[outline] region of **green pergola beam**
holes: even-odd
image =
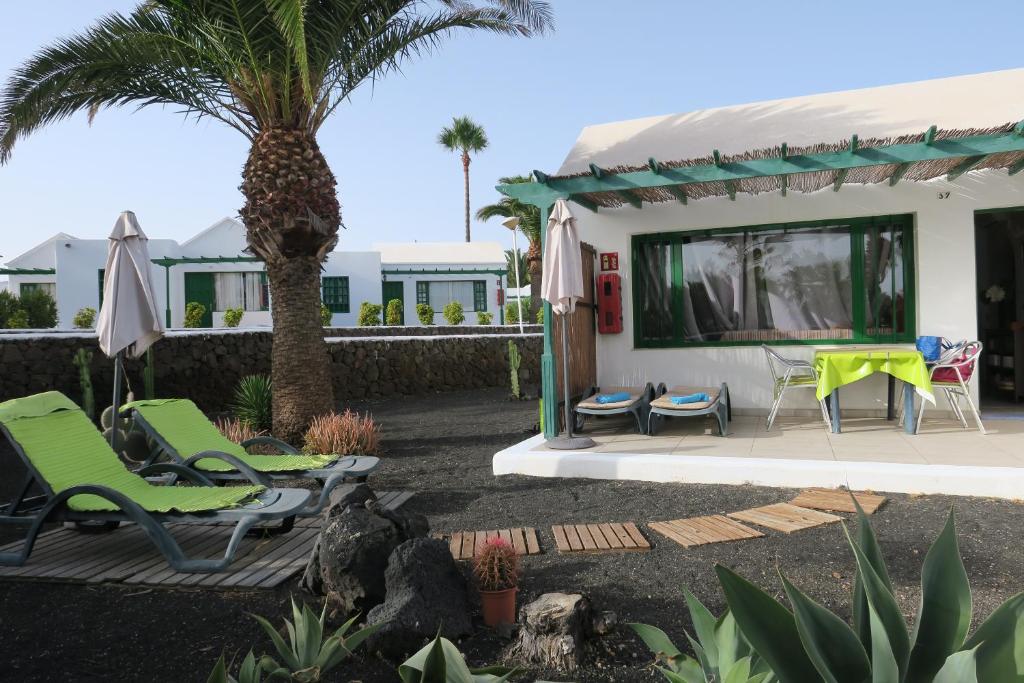
[[[898,165],[889,178],[889,185],[894,186],[901,180],[903,176],[909,169],[911,165],[910,163],[905,163]]]
[[[735,201],[737,186],[737,182],[729,180],[724,180],[725,189],[730,200]],[[717,168],[722,168],[723,166],[720,153],[718,149],[714,149],[712,154],[714,166]]]
[[[833,186],[834,191],[838,192],[845,180],[850,169],[848,168],[842,168],[837,171]],[[848,149],[848,153],[852,155],[856,154],[858,146],[858,136],[855,134],[851,136]]]
[[[441,269],[437,268],[433,269],[424,268],[420,269],[382,269],[382,275],[447,275],[451,274],[464,275],[481,275],[485,274],[502,275],[507,274],[507,269]]]
[[[262,259],[255,257],[246,257],[242,256],[228,257],[219,256],[217,257],[191,257],[173,258],[167,257],[150,260],[154,264],[166,267],[183,264],[201,264],[234,263],[262,262]]]
[[[788,174],[784,174],[780,176],[780,182],[781,196],[786,197],[788,188]],[[788,156],[788,146],[786,142],[782,142],[780,148],[780,158],[785,160]]]
[[[55,275],[56,272],[55,268],[0,268],[0,275]]]
[[[952,181],[965,173],[973,169],[985,160],[988,155],[977,155],[979,156],[969,157],[949,171],[947,175],[947,180]]]
[[[874,148],[859,148],[856,154],[850,154],[848,150],[726,163],[692,166],[668,168],[661,165],[657,174],[649,169],[618,174],[608,174],[599,179],[589,176],[554,179],[542,174],[546,182],[505,185],[497,186],[503,194],[534,204],[548,204],[558,198],[580,193],[598,193],[618,190],[625,191],[644,188],[718,181],[735,181],[751,178],[868,167],[895,164],[901,167],[918,162],[988,155],[1003,152],[1024,152],[1024,134],[1008,133],[935,140],[929,145],[922,142],[897,144]],[[893,175],[897,181],[904,171],[899,169]]]
[[[642,208],[642,200],[631,193],[627,191],[614,191],[615,196],[625,203],[627,203],[638,209]]]
[[[665,190],[684,205],[686,205],[688,201],[688,197],[682,186],[665,186],[663,189]]]
[[[571,195],[568,199],[597,214],[599,208],[597,204],[586,198],[576,195]]]

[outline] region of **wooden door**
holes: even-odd
[[[596,251],[590,244],[581,243],[581,255],[585,296],[578,302],[574,313],[569,316],[568,340],[569,352],[569,379],[570,397],[579,398],[587,388],[596,384],[596,327],[595,272]],[[552,344],[554,352],[558,398],[560,403],[564,398],[563,384],[561,327],[564,316],[554,315]]]

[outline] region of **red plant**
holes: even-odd
[[[499,537],[492,537],[485,542],[480,552],[474,559],[473,572],[481,591],[499,591],[517,587],[519,579],[519,563],[517,554],[513,546],[505,540]]]
[[[304,439],[304,452],[318,454],[357,455],[376,455],[380,454],[379,429],[369,414],[362,416],[347,409],[343,414],[331,413],[316,417],[312,421]]]
[[[220,418],[215,423],[218,429],[228,440],[239,444],[254,437],[266,435],[266,431],[256,429],[248,422],[233,418]],[[245,449],[251,454],[279,454],[279,451],[272,446],[264,444],[256,444]]]

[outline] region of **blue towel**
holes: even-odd
[[[599,394],[595,399],[598,404],[604,404],[624,401],[629,400],[630,396],[629,392],[617,392],[619,393],[605,394]]]
[[[708,402],[710,399],[707,393],[700,392],[702,393],[698,393],[682,396],[673,396],[669,399],[672,404],[676,405],[680,405],[701,402]]]

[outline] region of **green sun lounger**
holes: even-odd
[[[198,471],[213,480],[246,480],[252,483],[270,486],[274,480],[313,479],[321,484],[321,496],[311,501],[300,516],[316,516],[328,505],[332,490],[347,479],[364,479],[380,465],[379,459],[371,456],[305,455],[288,444],[269,436],[258,436],[239,445],[226,438],[192,401],[185,399],[139,400],[125,405],[122,411],[130,411],[136,425],[155,441],[159,447],[144,464],[148,465],[163,454],[175,462]],[[247,452],[246,447],[255,444],[270,444],[283,455],[254,455]]]
[[[295,516],[306,506],[311,493],[301,489],[273,489],[260,485],[221,487],[199,472],[174,464],[157,464],[135,473],[128,471],[92,422],[75,403],[59,392],[48,392],[0,403],[0,428],[26,466],[27,476],[9,504],[0,508],[0,523],[30,526],[21,550],[0,553],[0,565],[21,566],[26,562],[44,522],[105,523],[113,527],[125,520],[138,524],[175,570],[186,572],[217,572],[228,567],[245,532],[258,522],[282,520],[282,530],[290,529]],[[164,525],[186,523],[208,524],[227,521],[237,523],[222,559],[188,559]],[[156,485],[144,477],[169,473],[191,482],[191,487]],[[42,495],[28,496],[33,483],[42,491]]]

